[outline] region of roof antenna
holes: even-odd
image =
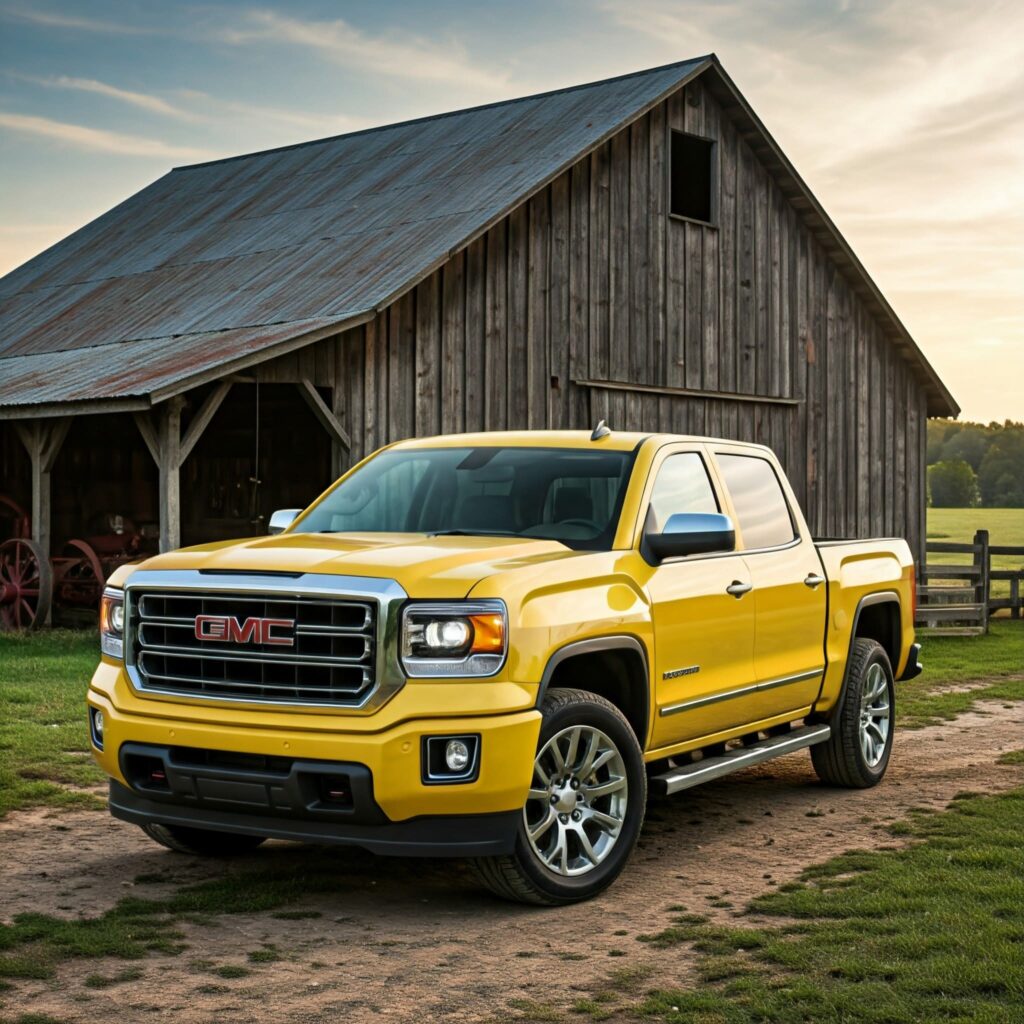
[[[596,426],[593,431],[590,438],[591,441],[599,441],[611,434],[611,430],[607,425],[605,420],[601,419]]]

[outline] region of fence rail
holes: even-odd
[[[948,635],[973,635],[987,632],[989,619],[992,613],[999,610],[1009,610],[1011,618],[1020,619],[1022,614],[1022,581],[1024,577],[1024,546],[990,545],[988,530],[978,530],[972,543],[937,541],[926,542],[926,562],[919,566],[918,606],[916,620],[919,633],[933,632]],[[1021,567],[1014,569],[992,568],[992,556],[1021,556]],[[970,563],[956,563],[931,560],[931,556],[952,555],[970,555]],[[992,596],[992,581],[1009,582],[1009,596]]]

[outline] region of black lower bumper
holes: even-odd
[[[923,670],[923,665],[920,660],[920,656],[921,644],[914,643],[911,647],[904,670],[900,677],[900,681],[904,681],[912,679],[920,675]]]
[[[219,751],[125,743],[119,751],[120,766],[129,786],[111,779],[109,805],[113,816],[137,824],[155,823],[313,843],[355,845],[375,853],[405,856],[492,856],[513,852],[519,815],[517,810],[495,814],[421,817],[398,822],[390,821],[374,799],[372,774],[362,764],[243,755]]]

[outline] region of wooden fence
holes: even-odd
[[[1021,583],[1024,578],[1024,546],[990,545],[988,530],[979,530],[970,544],[934,541],[926,542],[926,563],[919,566],[918,605],[916,621],[919,634],[940,633],[944,635],[975,635],[987,632],[990,615],[997,610],[1008,609],[1012,618],[1019,619],[1022,613]],[[1013,569],[992,569],[992,556],[1021,556],[1021,566]],[[966,563],[932,560],[932,555],[969,554],[972,561]],[[993,596],[992,581],[1009,581],[1009,596]]]

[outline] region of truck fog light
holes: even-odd
[[[467,744],[458,738],[447,741],[445,752],[445,761],[449,770],[457,774],[463,772],[469,764],[471,755]]]
[[[478,778],[480,769],[480,752],[481,740],[479,735],[427,736],[422,739],[422,781],[428,785],[463,783],[473,782]]]
[[[104,716],[102,711],[94,708],[89,709],[91,728],[91,736],[93,743],[98,749],[103,750]]]

